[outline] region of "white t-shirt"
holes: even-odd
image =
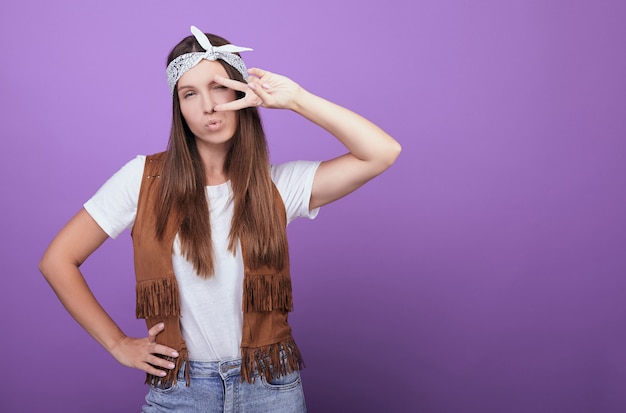
[[[206,187],[210,213],[211,233],[214,249],[215,276],[207,279],[198,276],[189,262],[180,255],[180,244],[177,237],[174,242],[173,265],[181,296],[181,328],[191,359],[199,361],[218,361],[239,357],[243,318],[242,307],[242,291],[244,267],[240,247],[235,256],[228,251],[228,239],[234,204],[231,183],[227,182],[220,185]],[[134,224],[146,156],[140,155],[130,161],[117,172],[84,204],[84,208],[111,238],[116,238],[120,233]],[[315,218],[320,209],[308,210],[314,176],[320,161],[295,161],[271,166],[271,176],[282,197],[286,210],[288,223],[299,217]]]

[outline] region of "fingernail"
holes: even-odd
[[[166,372],[162,371],[160,373],[159,371],[159,376],[163,376],[162,377],[166,375]]]
[[[168,368],[171,369],[173,369],[175,366],[175,364],[171,363],[169,365],[168,363]]]
[[[248,85],[251,89],[256,90],[256,85],[253,83],[249,83]]]
[[[267,90],[268,89],[270,89],[270,85],[266,83],[262,85],[263,88]]]
[[[171,354],[173,357],[177,357],[179,356],[178,352],[174,352],[176,351],[172,352]]]

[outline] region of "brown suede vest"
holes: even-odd
[[[167,358],[177,364],[173,370],[166,370],[167,374],[164,378],[148,374],[146,383],[167,387],[176,382],[178,373],[185,362],[190,360],[180,327],[180,297],[172,262],[173,243],[180,224],[179,217],[171,216],[164,240],[158,241],[155,234],[156,220],[154,207],[165,152],[146,157],[138,203],[136,219],[131,233],[133,241],[137,299],[136,316],[145,319],[148,329],[160,322],[165,323],[165,329],[157,337],[157,343],[172,347],[180,353],[178,359]],[[288,321],[288,312],[292,310],[292,295],[288,261],[280,272],[268,267],[252,269],[242,248],[244,267],[243,298],[243,326],[241,348],[241,378],[248,382],[254,381],[257,373],[269,379],[287,374],[304,366],[300,353],[293,339]],[[284,226],[276,230],[286,231],[286,212],[278,190],[274,186],[274,194],[282,211]],[[185,382],[189,385],[188,374]]]

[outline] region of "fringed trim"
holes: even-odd
[[[293,310],[292,295],[292,285],[289,275],[283,274],[277,274],[273,275],[247,275],[244,277],[243,296],[243,312],[255,312],[279,310],[288,312]]]
[[[157,316],[166,317],[180,314],[179,290],[175,278],[168,278],[166,279],[159,279],[142,281],[137,284],[136,291],[136,314],[137,318],[157,317]]]
[[[242,357],[241,368],[241,380],[249,383],[253,383],[257,375],[264,376],[267,381],[286,375],[292,372],[300,370],[305,367],[299,350],[292,337],[287,340],[269,345],[256,348],[241,348]]]
[[[158,355],[161,358],[175,363],[175,369],[164,369],[160,367],[152,366],[166,372],[166,376],[157,376],[147,373],[145,384],[149,384],[162,389],[166,389],[172,387],[177,381],[180,369],[185,365],[185,369],[184,373],[187,388],[190,386],[190,369],[187,349],[181,349],[177,358]]]

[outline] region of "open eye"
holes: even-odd
[[[183,94],[183,99],[186,99],[196,94],[192,91],[188,91]]]

